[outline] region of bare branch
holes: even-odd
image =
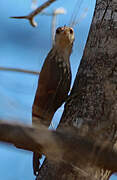
[[[0,141],[14,144],[16,147],[31,151],[44,153],[43,154],[49,159],[53,161],[59,162],[64,162],[69,164],[72,163],[72,165],[76,165],[76,162],[82,162],[95,164],[96,166],[104,168],[113,171],[111,172],[116,172],[117,170],[117,151],[115,150],[111,150],[109,141],[108,144],[106,141],[105,145],[101,143],[97,143],[93,140],[92,140],[87,137],[78,136],[76,130],[70,128],[68,129],[60,129],[56,131],[51,131],[41,125],[38,129],[32,127],[19,124],[16,124],[0,121]],[[93,149],[93,154],[92,152]]]
[[[32,74],[37,75],[41,74],[40,73],[36,71],[28,70],[16,68],[10,68],[4,67],[0,67],[0,71],[6,71],[19,72]]]
[[[10,18],[21,19],[25,19],[29,20],[30,24],[34,27],[38,26],[36,25],[38,24],[34,21],[34,17],[38,14],[44,9],[48,7],[51,3],[55,2],[57,0],[49,0],[43,4],[39,7],[30,13],[29,15],[25,16],[15,16]]]

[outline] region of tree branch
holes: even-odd
[[[105,145],[101,143],[98,143],[93,140],[86,137],[78,136],[76,130],[70,128],[66,129],[66,128],[62,129],[62,128],[56,131],[51,131],[46,128],[42,125],[37,129],[33,127],[20,124],[4,122],[5,121],[0,121],[0,141],[9,143],[13,144],[17,147],[23,149],[35,152],[40,152],[44,154],[49,159],[53,161],[71,164],[75,166],[77,161],[81,162],[90,163],[99,167],[107,169],[113,171],[111,172],[116,172],[117,170],[117,151],[115,150],[112,151],[110,147],[110,143],[105,142]]]
[[[38,24],[34,21],[34,17],[38,14],[44,9],[48,7],[51,3],[55,2],[57,0],[49,0],[43,4],[39,7],[30,13],[29,15],[25,16],[14,16],[9,18],[21,19],[25,19],[29,20],[30,24],[34,27],[38,26],[36,25]]]
[[[40,73],[36,71],[28,70],[16,68],[10,68],[4,67],[0,67],[0,71],[5,71],[18,72],[26,73],[30,74],[39,75]]]

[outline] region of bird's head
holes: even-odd
[[[73,44],[74,40],[74,31],[71,27],[63,26],[64,27],[59,27],[56,29],[55,40],[55,46],[60,49],[64,50],[65,49],[70,49],[68,50],[72,49]]]

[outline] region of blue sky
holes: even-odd
[[[10,16],[16,16],[25,15],[31,11],[31,0],[21,0],[13,1],[5,0],[0,3],[0,44],[0,66],[6,67],[10,67],[27,69],[31,70],[40,71],[41,67],[46,56],[52,45],[51,38],[51,22],[52,18],[48,16],[37,16],[38,27],[36,28],[31,27],[27,20],[17,20],[9,19]],[[0,118],[5,120],[14,121],[18,121],[26,123],[31,124],[31,109],[37,85],[38,76],[20,73],[9,72],[5,72],[1,71],[0,74]],[[72,77],[72,84],[74,79],[83,51],[86,41],[94,9],[95,1],[91,0],[81,0],[76,4],[71,1],[65,1],[59,0],[44,11],[48,12],[52,12],[54,8],[64,7],[67,11],[67,15],[60,15],[57,19],[57,27],[59,26],[68,25],[74,10],[75,10],[79,23],[74,27],[75,33],[75,42],[73,52],[71,57]],[[19,150],[12,146],[8,146],[0,143],[0,179],[7,180],[33,180],[34,178],[32,170],[32,153],[27,151]],[[59,121],[63,109],[63,105],[55,115],[54,118],[53,126],[56,126],[57,124],[55,120]],[[87,7],[87,14],[84,19],[80,18],[84,12]],[[38,2],[45,2],[42,0]],[[75,5],[78,6],[74,9]],[[110,179],[114,179],[114,177]]]

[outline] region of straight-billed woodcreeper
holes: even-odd
[[[46,125],[44,126],[49,126],[54,114],[58,108],[62,105],[63,102],[65,102],[68,96],[68,93],[70,89],[71,79],[71,72],[70,63],[69,59],[71,54],[74,40],[74,32],[72,28],[71,27],[63,26],[65,27],[61,27],[57,28],[55,36],[55,42],[52,48],[48,54],[45,60],[41,70],[38,82],[38,85],[33,105],[32,110],[32,123],[33,125],[38,127],[40,123]],[[34,174],[38,176],[39,168],[39,158],[41,158],[41,154],[34,153],[33,156],[33,166]]]

